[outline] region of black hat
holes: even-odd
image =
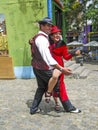
[[[44,18],[37,23],[41,24],[48,23],[48,24],[53,25],[52,20],[48,17],[46,17]]]

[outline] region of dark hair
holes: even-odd
[[[52,35],[51,33],[49,36],[49,40],[50,44],[53,44],[54,42],[51,37]]]

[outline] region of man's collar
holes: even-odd
[[[38,34],[41,34],[39,33],[43,34],[48,37],[48,35],[42,31],[39,31]]]

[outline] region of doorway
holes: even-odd
[[[65,13],[63,9],[65,7],[60,6],[60,4],[59,4],[54,1],[52,3],[52,7],[53,13],[52,17],[54,24],[58,26],[62,31],[63,40],[66,41],[66,34],[65,21]]]

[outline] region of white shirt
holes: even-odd
[[[58,64],[54,58],[52,56],[49,49],[49,44],[50,46],[48,39],[45,37],[41,35],[37,37],[35,41],[35,43],[37,47],[38,48],[40,53],[44,60],[47,64],[49,67],[49,69],[53,68],[52,64],[53,65]],[[48,35],[41,31],[40,30],[38,34],[41,34],[39,33],[43,34],[48,37]]]

